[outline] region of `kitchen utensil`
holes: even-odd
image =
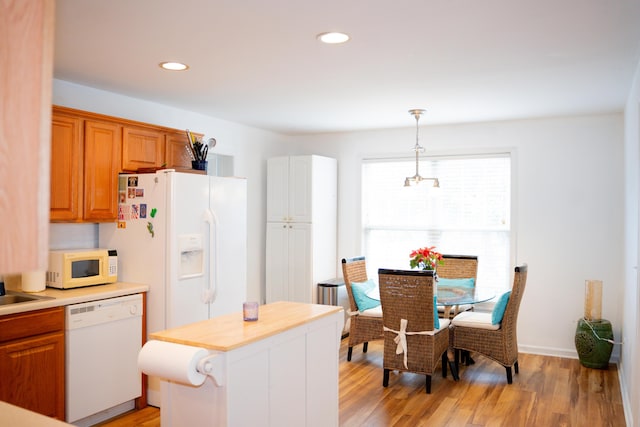
[[[186,128],[186,133],[188,140],[188,146],[191,153],[194,159],[194,160],[198,160],[197,154],[195,150],[194,151],[192,136],[191,132],[187,129]]]

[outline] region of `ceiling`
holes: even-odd
[[[414,126],[415,120],[406,112],[413,107],[427,109],[420,125],[469,122],[622,111],[640,55],[640,0],[314,0],[57,0],[54,77],[288,135]],[[344,45],[324,45],[315,36],[324,31],[344,31],[352,38]],[[157,65],[164,61],[181,61],[191,66],[187,72],[166,72]]]

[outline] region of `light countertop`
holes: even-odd
[[[25,312],[86,302],[146,292],[150,289],[147,285],[119,282],[111,284],[91,286],[64,290],[53,288],[46,288],[44,291],[27,294],[36,296],[49,297],[52,299],[44,299],[40,300],[14,304],[9,304],[0,306],[0,316],[10,314]],[[18,290],[15,291],[26,294]]]
[[[4,426],[19,427],[32,427],[36,426],[41,427],[59,427],[70,426],[72,425],[25,409],[0,401],[0,425]]]
[[[220,351],[228,351],[268,337],[332,314],[344,311],[341,306],[320,305],[281,301],[259,306],[258,321],[244,321],[242,311],[234,313],[151,334],[149,338],[165,341],[205,348]]]

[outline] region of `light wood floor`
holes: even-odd
[[[616,366],[611,364],[608,370],[584,369],[578,360],[526,354],[521,354],[519,359],[520,373],[514,376],[513,384],[507,386],[505,370],[502,366],[476,355],[474,365],[461,367],[460,381],[456,382],[449,376],[445,379],[439,373],[432,378],[432,392],[428,396],[424,391],[424,376],[404,373],[391,375],[388,388],[382,388],[382,342],[370,342],[368,353],[362,354],[362,346],[355,347],[351,363],[346,361],[347,340],[344,339],[340,351],[340,426],[466,426],[470,427],[495,426],[532,426],[539,427],[582,426],[597,427],[601,426],[624,427],[625,422]],[[159,412],[157,408],[150,407],[126,415],[101,425],[111,427],[160,427]]]

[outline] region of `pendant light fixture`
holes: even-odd
[[[416,140],[415,145],[413,149],[415,152],[415,162],[416,166],[415,171],[415,175],[411,177],[407,177],[403,186],[408,187],[419,184],[422,181],[426,180],[430,180],[434,182],[433,187],[439,188],[439,182],[438,178],[426,178],[422,177],[419,173],[419,153],[424,152],[424,148],[419,143],[419,122],[420,116],[426,111],[423,109],[412,109],[408,112],[415,117],[416,123]]]

